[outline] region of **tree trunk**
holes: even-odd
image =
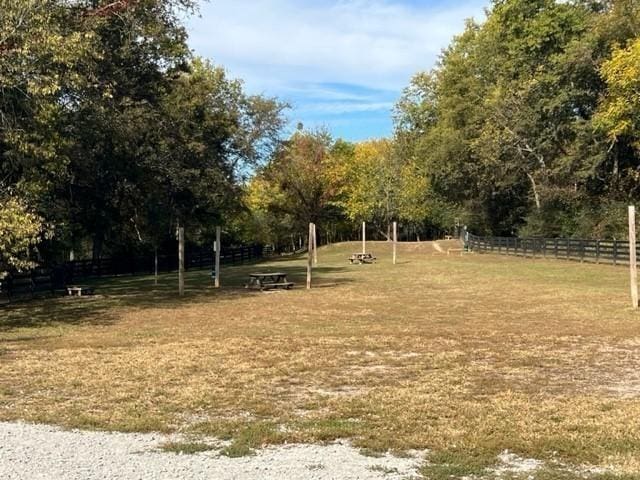
[[[537,211],[541,211],[541,203],[537,185],[534,178],[531,174],[527,172],[526,174],[530,181],[532,185],[533,195],[534,193],[534,199]]]
[[[95,261],[100,259],[102,254],[103,242],[103,237],[102,232],[99,231],[94,233],[93,239],[92,252],[92,259]]]

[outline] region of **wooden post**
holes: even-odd
[[[397,256],[397,222],[394,221],[393,224],[393,262],[394,266],[396,264]]]
[[[221,227],[217,225],[216,229],[215,252],[215,261],[214,265],[215,273],[214,288],[220,288],[220,267],[221,245]]]
[[[185,258],[184,239],[184,227],[178,226],[178,240],[179,244],[178,248],[179,276],[179,294],[180,296],[184,295],[184,272],[185,274],[184,265]]]
[[[158,256],[157,249],[156,247],[154,254],[154,285],[158,286]]]
[[[362,252],[363,254],[366,253],[366,222],[363,221],[362,224]]]
[[[638,293],[637,259],[636,258],[636,239],[635,206],[629,206],[629,248],[630,270],[630,282],[632,303],[633,309],[638,309],[639,304]]]
[[[312,253],[313,233],[313,224],[311,223],[309,224],[308,245],[308,251],[307,274],[307,289],[311,288],[312,267],[312,263],[313,257],[312,259],[313,251]]]
[[[314,265],[318,265],[317,246],[317,232],[316,225],[317,224],[313,223],[313,261]]]

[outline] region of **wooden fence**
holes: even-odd
[[[594,263],[629,264],[629,242],[618,240],[596,240],[565,238],[541,238],[485,237],[467,234],[466,245],[469,250],[481,253],[490,253],[535,258],[552,258]],[[640,250],[636,251],[640,254]]]
[[[46,268],[38,268],[30,271],[11,274],[0,282],[0,303],[15,298],[31,297],[41,294],[52,294],[58,291],[64,291],[67,286],[87,279],[104,278],[121,276],[152,275],[155,270],[155,257],[152,255],[140,256],[77,260]],[[229,248],[221,250],[221,264],[239,264],[260,259],[263,255],[263,247],[258,245],[233,248]],[[186,252],[185,265],[185,270],[213,269],[214,254],[212,249],[200,249]],[[158,270],[161,274],[178,270],[178,256],[174,255],[158,255]]]

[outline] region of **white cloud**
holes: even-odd
[[[434,63],[439,53],[463,27],[465,18],[482,16],[482,9],[488,0],[466,0],[430,7],[428,2],[422,2],[424,6],[409,5],[390,0],[334,0],[330,1],[308,0],[215,0],[202,6],[202,18],[190,21],[191,44],[196,52],[226,66],[232,74],[246,79],[249,85],[268,91],[288,86],[291,82],[306,83],[338,82],[369,86],[374,88],[398,90],[407,84],[414,72],[430,68]]]
[[[453,36],[463,31],[465,18],[484,18],[483,9],[490,0],[212,0],[202,5],[202,17],[187,20],[191,44],[196,54],[207,57],[226,68],[231,76],[244,80],[248,91],[276,96],[292,105],[291,122],[303,121],[307,125],[324,124],[337,130],[333,132],[351,139],[390,134],[391,129],[391,110],[400,93],[415,73],[432,67],[442,49],[449,44]]]
[[[394,106],[394,102],[384,102],[370,101],[368,102],[331,102],[327,103],[323,102],[313,102],[309,105],[303,106],[297,109],[298,113],[302,114],[306,113],[325,114],[329,114],[334,115],[346,113],[369,112],[381,111],[390,112]]]

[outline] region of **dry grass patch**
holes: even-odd
[[[88,301],[51,300],[14,306],[0,312],[0,420],[22,419],[86,428],[146,431],[178,431],[230,439],[227,455],[244,455],[264,445],[288,442],[322,442],[347,437],[367,452],[429,448],[431,455],[425,472],[434,479],[478,475],[490,478],[498,455],[507,449],[521,456],[545,461],[547,471],[572,475],[556,465],[591,465],[609,469],[607,475],[636,475],[640,470],[640,316],[628,308],[625,269],[564,262],[472,255],[451,257],[432,255],[432,245],[400,245],[398,266],[390,265],[390,246],[381,242],[370,247],[379,259],[378,264],[349,266],[347,258],[356,245],[336,245],[322,249],[314,289],[264,294],[241,289],[252,266],[225,269],[222,292],[209,288],[207,272],[189,272],[187,297],[177,300],[173,294],[175,278],[166,275],[155,290],[150,278],[122,278],[97,286],[101,297]],[[304,259],[277,260],[258,268],[285,270],[300,285],[304,284]],[[550,475],[540,468],[538,478]]]

